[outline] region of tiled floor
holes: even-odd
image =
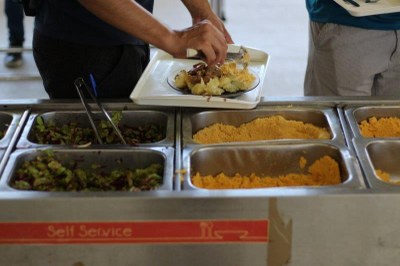
[[[308,19],[305,7],[305,2],[301,0],[274,1],[256,0],[245,1],[239,0],[225,0],[224,12],[227,19],[226,26],[230,32],[235,42],[266,51],[271,58],[263,88],[264,96],[303,96],[303,83],[307,54],[307,37]],[[3,51],[0,55],[1,62],[0,67],[0,99],[48,99],[40,79],[31,52],[24,53],[25,65],[19,69],[11,70],[3,67],[2,61],[5,54]],[[154,15],[172,28],[184,28],[190,25],[191,21],[188,13],[179,0],[155,0]],[[1,11],[0,18],[0,49],[8,46],[5,14]],[[25,18],[26,41],[25,46],[31,48],[33,22],[33,18]],[[36,77],[36,79],[17,81],[18,77]],[[0,6],[4,7],[4,0],[0,0]],[[4,81],[5,77],[12,81]]]

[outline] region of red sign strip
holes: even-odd
[[[146,243],[150,244],[169,243],[227,243],[268,242],[268,237],[269,225],[268,220],[184,220],[175,221],[143,221],[121,222],[18,222],[0,223],[0,244],[89,244],[134,243],[141,244]]]

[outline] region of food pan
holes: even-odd
[[[386,117],[400,117],[400,106],[364,106],[362,107],[350,106],[345,108],[345,115],[351,129],[353,136],[357,139],[366,139],[361,134],[359,127],[359,125],[362,121],[374,116],[377,118]],[[390,139],[389,137],[385,139]]]
[[[1,138],[0,136],[0,148],[6,148],[10,142],[11,139],[14,133],[19,121],[21,117],[21,114],[19,113],[4,112],[0,112],[0,132],[2,132],[3,137]]]
[[[380,170],[390,174],[390,179],[394,181],[400,181],[400,140],[381,140],[372,140],[355,146],[360,163],[368,184],[374,191],[385,190],[389,190],[400,191],[400,184],[397,185],[383,180],[375,173],[375,170]]]
[[[183,165],[186,172],[183,185],[183,189],[198,189],[191,181],[191,176],[198,172],[202,175],[215,175],[222,172],[231,176],[237,173],[244,175],[248,175],[254,173],[260,176],[269,176],[273,177],[292,173],[303,174],[307,172],[308,166],[318,159],[326,155],[338,162],[341,174],[341,184],[330,186],[302,186],[297,188],[307,188],[320,190],[324,190],[329,187],[342,188],[354,188],[365,187],[355,159],[344,146],[338,146],[328,143],[309,142],[305,143],[296,142],[292,143],[275,142],[271,144],[251,145],[241,145],[231,146],[223,145],[201,146],[193,146],[185,148],[183,154]],[[307,161],[306,167],[301,169],[299,162],[301,157],[304,157]],[[278,188],[261,188],[269,190]]]
[[[235,110],[213,111],[198,111],[196,112],[188,110],[183,111],[183,145],[196,144],[192,136],[198,131],[206,127],[216,123],[221,123],[234,126],[238,126],[244,123],[247,123],[257,118],[269,116],[280,115],[289,120],[295,120],[313,124],[313,125],[326,128],[331,136],[331,141],[344,144],[344,137],[340,127],[340,123],[334,109],[329,108],[307,107],[281,107],[261,106],[254,110]],[[270,139],[265,141],[256,141],[261,142],[271,141]],[[276,142],[280,140],[272,140]]]
[[[53,112],[36,113],[32,113],[29,118],[26,126],[17,145],[17,148],[28,148],[49,146],[55,148],[61,146],[71,146],[73,145],[40,144],[36,142],[34,136],[37,123],[36,118],[41,117],[44,122],[48,122],[53,121],[57,127],[72,122],[79,122],[79,126],[84,127],[91,128],[89,120],[86,113],[83,111],[51,111]],[[163,140],[151,143],[139,143],[138,146],[151,146],[155,145],[160,146],[172,146],[174,143],[174,114],[171,112],[148,110],[132,110],[128,111],[122,111],[122,117],[121,124],[133,127],[146,125],[147,124],[155,124],[160,126],[165,136]],[[93,112],[98,115],[97,120],[105,120],[105,118],[101,116],[101,112]],[[93,146],[100,146],[98,143]]]
[[[106,172],[117,169],[121,170],[126,169],[132,169],[145,168],[154,163],[160,163],[163,167],[163,178],[162,183],[156,190],[172,190],[173,174],[173,163],[174,149],[170,147],[163,148],[151,147],[139,147],[132,149],[117,150],[115,149],[86,149],[82,150],[74,149],[20,149],[13,152],[10,157],[0,181],[0,186],[1,190],[8,190],[21,192],[26,190],[16,190],[10,185],[15,178],[17,169],[19,169],[24,161],[32,160],[46,150],[51,150],[57,159],[64,164],[68,164],[72,161],[78,169],[92,169],[93,165],[98,165]],[[92,192],[84,192],[87,193],[94,193]]]

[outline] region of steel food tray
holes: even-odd
[[[237,97],[231,98],[226,98],[215,96],[207,96],[183,94],[172,88],[168,83],[168,78],[171,74],[183,69],[189,70],[195,64],[200,62],[200,60],[186,59],[180,59],[174,58],[169,54],[163,51],[158,51],[152,59],[139,80],[130,96],[130,97],[136,104],[141,105],[198,107],[205,108],[220,108],[243,109],[250,109],[255,108],[261,99],[262,89],[270,56],[266,52],[253,48],[245,47],[250,55],[251,60],[249,64],[249,70],[256,74],[260,81],[256,88]]]
[[[200,145],[193,141],[193,135],[199,130],[216,123],[221,123],[234,126],[238,126],[251,121],[257,118],[269,116],[280,115],[287,119],[292,120],[300,121],[313,124],[313,125],[326,128],[330,133],[331,137],[330,141],[341,145],[345,145],[345,139],[341,128],[339,119],[334,108],[302,106],[260,106],[252,110],[203,110],[183,109],[182,135],[183,141],[183,145]],[[255,141],[258,143],[285,141],[288,139],[282,139],[280,140],[269,140]],[[240,143],[240,142],[225,143],[229,145]],[[297,141],[304,141],[304,139],[298,139]],[[310,141],[322,141],[321,140],[314,140],[307,140]],[[242,142],[242,144],[247,143],[251,143],[249,142]],[[209,145],[217,145],[215,144],[206,144]]]
[[[396,180],[398,176],[398,171],[400,171],[400,167],[396,162],[400,155],[397,151],[400,147],[400,137],[371,138],[363,137],[359,128],[359,125],[362,121],[374,116],[378,119],[384,117],[400,117],[400,106],[390,105],[375,105],[365,106],[349,105],[344,110],[347,122],[350,128],[352,140],[351,140],[358,157],[368,185],[375,191],[384,190],[399,190],[400,186],[383,181],[376,175],[375,170],[378,169],[387,172]]]
[[[22,113],[19,111],[0,111],[0,131],[5,132],[4,137],[0,139],[0,148],[7,148],[19,123],[21,119]]]
[[[377,175],[375,171],[378,170],[384,171],[390,175],[390,179],[394,181],[400,181],[400,166],[398,162],[400,161],[400,140],[391,140],[376,139],[368,141],[355,144],[355,147],[359,160],[367,180],[368,184],[374,192],[391,191],[400,192],[400,184],[394,184],[383,180]]]
[[[350,106],[345,107],[345,114],[353,135],[357,140],[366,140],[369,138],[364,138],[361,134],[359,127],[360,122],[374,116],[377,118],[388,117],[396,117],[400,118],[400,106],[388,105],[384,105],[354,106],[348,105]],[[389,137],[384,139],[390,139]]]
[[[71,149],[50,149],[54,152],[54,156],[62,162],[66,162],[72,160],[76,163],[78,168],[90,168],[93,163],[102,166],[102,170],[123,169],[134,169],[147,167],[153,163],[158,163],[163,165],[163,183],[157,190],[173,190],[173,169],[174,149],[170,147],[163,148],[159,147],[143,147],[141,148],[127,149],[123,150],[117,149],[87,149],[83,150]],[[49,149],[20,149],[13,152],[10,157],[2,176],[0,180],[0,190],[5,191],[18,191],[18,193],[29,192],[33,191],[17,190],[11,187],[10,183],[13,179],[15,175],[15,171],[19,168],[24,161],[33,159],[43,151]],[[36,192],[39,193],[87,193],[91,194],[104,193],[106,192]],[[129,193],[137,193],[135,192],[126,192]]]
[[[72,122],[79,122],[80,126],[91,128],[90,123],[86,113],[81,110],[77,110],[65,111],[60,110],[56,111],[32,112],[29,117],[27,123],[17,144],[17,148],[27,148],[50,147],[56,148],[61,146],[72,147],[73,145],[40,144],[34,141],[34,129],[37,123],[36,122],[37,117],[41,117],[46,122],[53,121],[57,125],[61,125]],[[174,123],[175,116],[174,111],[146,110],[127,110],[122,112],[122,119],[120,123],[130,126],[138,126],[153,123],[159,125],[163,131],[165,138],[161,141],[150,143],[140,143],[135,146],[174,146]],[[93,144],[92,147],[115,146],[119,144]],[[94,114],[102,114],[99,112],[94,112]],[[102,119],[102,116],[99,116],[98,120]]]
[[[258,188],[266,191],[279,190],[283,191],[288,190],[301,189],[314,190],[321,192],[334,188],[349,188],[356,189],[365,187],[356,160],[345,147],[328,143],[306,142],[301,143],[297,142],[285,143],[275,143],[255,145],[244,145],[228,146],[224,145],[204,146],[196,146],[186,147],[183,151],[183,169],[186,171],[182,189],[187,190],[205,189],[195,187],[191,181],[191,177],[194,173],[199,172],[203,175],[214,175],[223,172],[229,175],[233,175],[237,173],[244,175],[254,173],[259,175],[276,176],[291,173],[303,173],[307,171],[307,167],[300,169],[299,164],[300,157],[304,157],[307,161],[307,166],[311,163],[323,156],[328,155],[334,159],[339,163],[342,179],[342,184],[331,186],[309,186],[270,188]]]

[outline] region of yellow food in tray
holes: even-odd
[[[382,181],[395,185],[400,185],[400,181],[392,179],[389,173],[386,172],[376,168],[375,173]]]
[[[367,120],[360,121],[359,128],[362,136],[369,138],[390,137],[400,137],[400,118],[394,117],[383,117],[381,118],[371,117]]]
[[[305,174],[299,174],[291,173],[284,175],[274,177],[266,176],[257,176],[254,172],[248,176],[244,176],[237,172],[234,176],[229,176],[223,173],[220,173],[215,176],[210,175],[204,176],[197,172],[192,178],[193,185],[200,188],[209,189],[237,189],[260,188],[296,186],[315,186],[336,185],[341,183],[341,177],[338,163],[334,159],[329,156],[324,156],[316,161],[307,169],[309,173]],[[302,160],[300,164],[305,163]]]
[[[217,96],[226,93],[234,93],[240,91],[245,91],[251,88],[256,78],[247,68],[238,68],[236,62],[227,62],[220,66],[208,66],[204,63],[195,64],[192,69],[188,71],[184,70],[180,71],[175,77],[175,84],[177,88],[184,90],[189,90],[192,94],[201,95]]]
[[[254,120],[236,127],[235,126],[218,123],[212,125],[200,130],[193,135],[193,140],[200,144],[226,143],[229,142],[241,142],[267,140],[278,139],[330,139],[330,134],[327,129],[315,126],[309,123],[305,123],[301,121],[289,120],[285,119],[283,116],[278,115],[274,116],[258,118]]]

